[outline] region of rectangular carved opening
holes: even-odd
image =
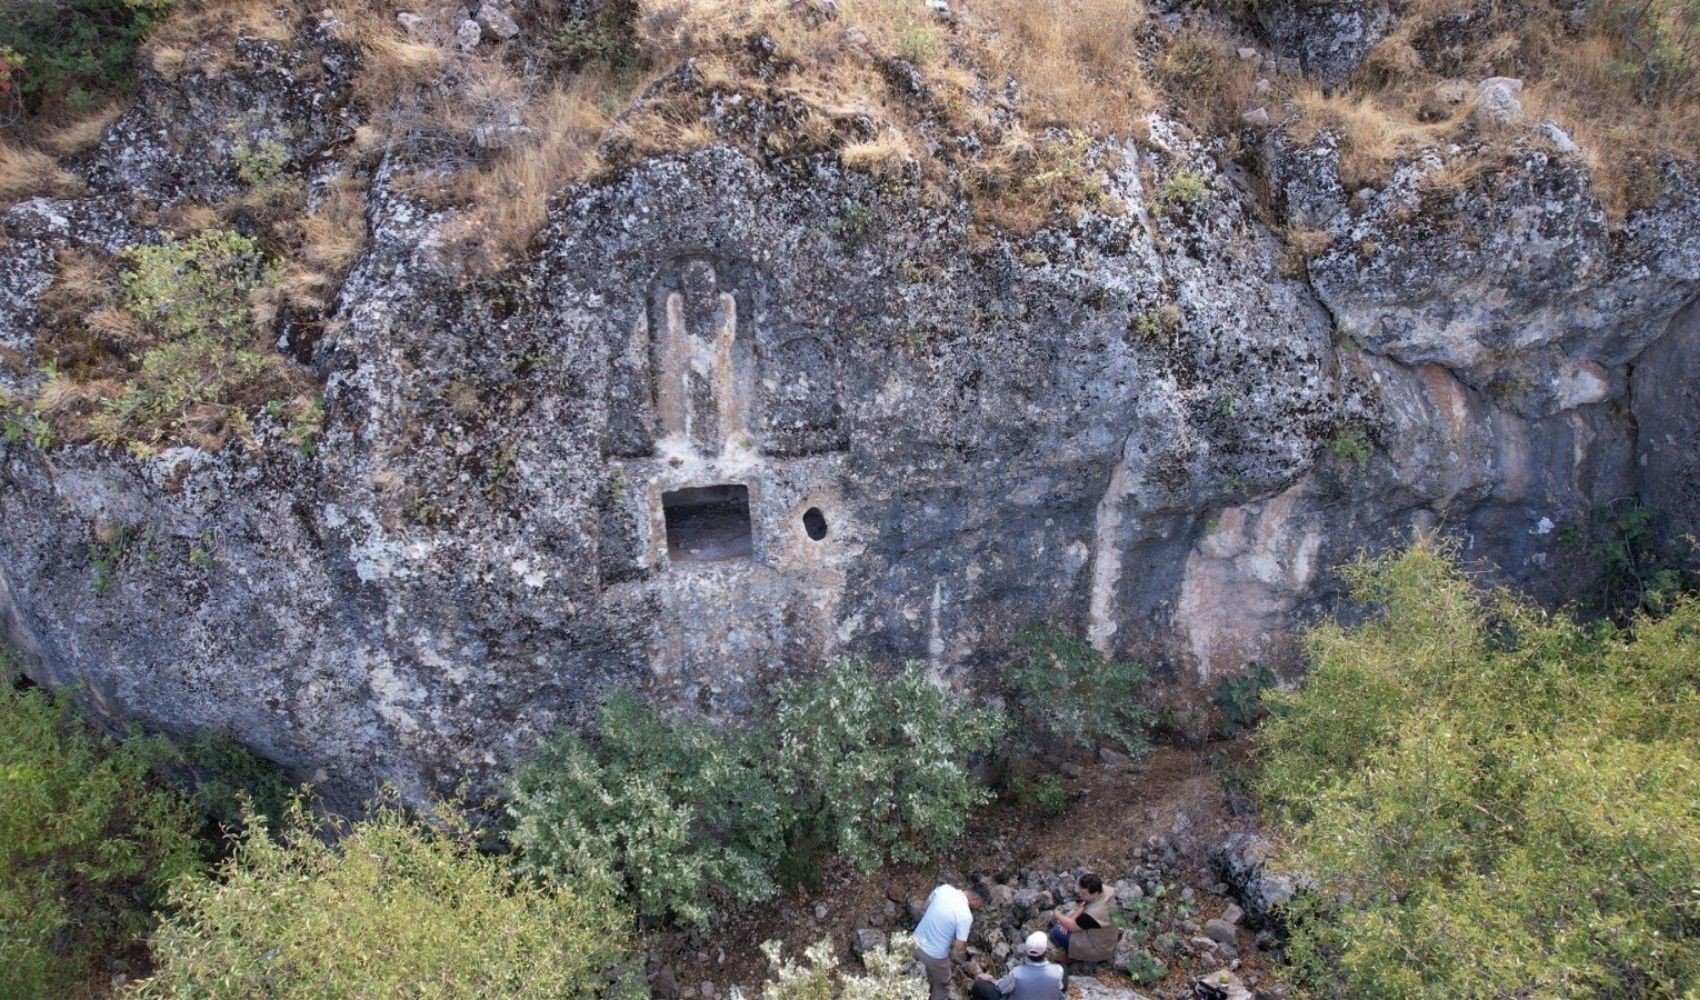
[[[752,557],[753,537],[747,485],[723,484],[663,492],[662,497],[669,557],[672,562],[702,562]]]

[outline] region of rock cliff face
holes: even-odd
[[[765,163],[726,144],[649,160],[561,194],[527,262],[495,279],[467,279],[445,234],[454,214],[414,200],[391,159],[374,169],[367,197],[370,241],[336,298],[323,339],[283,338],[323,376],[327,429],[313,457],[282,446],[133,456],[99,449],[0,444],[0,623],[46,683],[79,683],[100,713],[171,730],[223,729],[350,803],[387,780],[415,798],[494,777],[617,684],[717,717],[744,713],[775,679],[842,655],[926,662],[944,684],[990,691],[1013,634],[1036,622],[1084,633],[1105,651],[1154,663],[1179,704],[1255,659],[1293,667],[1292,631],[1334,599],[1332,565],[1432,528],[1549,601],[1573,596],[1582,581],[1557,529],[1597,504],[1639,491],[1669,513],[1669,534],[1695,529],[1700,179],[1672,165],[1660,201],[1610,227],[1578,160],[1533,141],[1501,170],[1436,201],[1421,181],[1441,160],[1408,163],[1384,189],[1347,199],[1326,144],[1268,146],[1277,220],[1327,232],[1331,245],[1307,264],[1275,235],[1259,198],[1183,130],[1156,117],[1148,140],[1122,147],[1105,205],[1028,238],[984,237],[960,203],[928,208],[917,184],[846,170],[833,155]],[[152,239],[130,208],[136,191],[166,205],[228,184],[233,165],[216,143],[192,156],[197,102],[288,107],[291,161],[312,173],[338,128],[336,46],[307,40],[329,71],[311,94],[291,83],[289,52],[260,53],[278,72],[147,84],[142,102],[80,163],[86,198],[29,201],[7,210],[0,268],[0,343],[28,358],[41,296],[60,253]],[[1154,194],[1177,171],[1204,182],[1191,198]],[[255,436],[276,445],[284,430],[261,416]]]

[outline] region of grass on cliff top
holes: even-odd
[[[1658,160],[1667,154],[1691,161],[1700,159],[1700,3],[1695,0],[1604,0],[1587,6],[1584,16],[1573,22],[1569,8],[1554,4],[1490,7],[1484,15],[1464,0],[1420,0],[1406,9],[1395,29],[1370,52],[1345,86],[1329,90],[1302,83],[1290,97],[1300,117],[1295,136],[1303,141],[1323,127],[1335,130],[1342,138],[1342,179],[1348,188],[1384,181],[1394,161],[1428,147],[1459,143],[1474,149],[1474,156],[1449,169],[1457,183],[1496,165],[1512,147],[1546,142],[1525,125],[1497,129],[1475,121],[1476,83],[1496,75],[1521,79],[1525,86],[1518,96],[1530,126],[1550,117],[1579,144],[1595,176],[1597,193],[1613,217],[1653,204],[1661,193]]]
[[[1262,756],[1260,788],[1291,843],[1290,866],[1316,874],[1322,890],[1298,909],[1287,955],[1314,995],[1346,997],[1683,997],[1700,987],[1700,604],[1692,597],[1667,602],[1662,618],[1638,617],[1628,630],[1579,623],[1474,583],[1442,549],[1421,545],[1357,565],[1348,574],[1355,596],[1377,612],[1362,625],[1323,624],[1306,638],[1311,668],[1302,689],[1265,696],[1273,711],[1256,737]]]

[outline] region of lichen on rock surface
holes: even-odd
[[[1264,177],[1248,177],[1242,145],[1142,109],[1137,128],[1039,127],[1031,89],[998,88],[957,63],[965,23],[928,13],[902,66],[880,49],[901,35],[850,38],[839,71],[895,102],[862,112],[827,109],[785,56],[845,35],[825,5],[795,5],[803,40],[764,29],[652,73],[591,150],[536,147],[530,108],[509,120],[502,45],[521,45],[533,22],[515,5],[516,41],[493,15],[464,48],[447,21],[396,22],[407,39],[444,32],[445,90],[482,86],[491,119],[427,128],[403,96],[396,134],[375,140],[371,59],[332,19],[305,17],[244,46],[228,72],[145,72],[138,104],[68,165],[89,183],[83,197],[24,201],[0,215],[0,390],[26,410],[43,385],[43,298],[68,255],[163,244],[199,204],[292,261],[317,212],[343,194],[347,246],[305,279],[309,294],[261,302],[265,334],[323,383],[310,448],[281,408],[239,408],[222,451],[166,439],[125,451],[4,436],[0,454],[0,624],[44,683],[81,683],[99,713],[164,729],[228,731],[348,806],[387,780],[413,800],[496,781],[558,726],[575,723],[616,686],[719,719],[747,713],[774,680],[842,655],[924,663],[942,685],[989,690],[1017,633],[1045,621],[1148,664],[1178,706],[1255,660],[1295,670],[1294,625],[1338,597],[1331,566],[1420,529],[1456,533],[1464,553],[1554,601],[1574,595],[1558,526],[1625,492],[1666,499],[1672,538],[1694,526],[1687,371],[1700,257],[1700,182],[1678,161],[1664,166],[1659,197],[1618,221],[1605,210],[1580,159],[1536,142],[1452,187],[1435,180],[1459,154],[1440,147],[1401,161],[1381,188],[1347,192],[1339,137],[1273,135],[1257,149]],[[499,242],[481,246],[503,206],[464,197],[540,176],[551,185]],[[561,122],[599,112],[568,92]],[[1308,256],[1289,243],[1300,229],[1325,236]]]

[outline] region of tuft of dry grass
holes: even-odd
[[[0,140],[0,206],[39,196],[55,196],[73,194],[81,189],[80,181],[57,164],[53,157],[39,150],[13,144]]]
[[[286,268],[274,293],[293,308],[321,313],[330,307],[330,300],[367,242],[368,234],[365,216],[365,190],[357,180],[344,173],[332,181],[319,204],[303,220],[300,246]]]
[[[1241,128],[1241,114],[1251,106],[1256,70],[1237,56],[1225,39],[1200,31],[1186,31],[1177,36],[1154,61],[1154,71],[1169,98],[1180,111],[1183,121],[1204,132],[1237,136]]]
[[[524,134],[485,167],[460,174],[453,188],[457,199],[468,208],[455,235],[482,247],[495,267],[505,266],[521,253],[546,220],[548,200],[569,183],[587,177],[598,165],[597,144],[609,124],[599,98],[607,83],[592,75],[582,75],[563,87],[552,88],[526,104]]]
[[[93,112],[35,136],[34,145],[56,156],[69,156],[88,150],[97,144],[108,126],[128,108],[127,102],[111,102]]]
[[[1155,106],[1154,94],[1142,75],[1141,30],[1147,16],[1141,0],[963,0],[964,17],[972,21],[974,38],[968,41],[980,63],[994,74],[1017,82],[1027,100],[1031,125],[1081,128],[1094,133],[1143,134],[1144,118]]]
[[[875,139],[849,144],[841,150],[839,156],[841,164],[848,169],[861,171],[883,179],[898,179],[916,161],[907,137],[899,130],[887,127]]]

